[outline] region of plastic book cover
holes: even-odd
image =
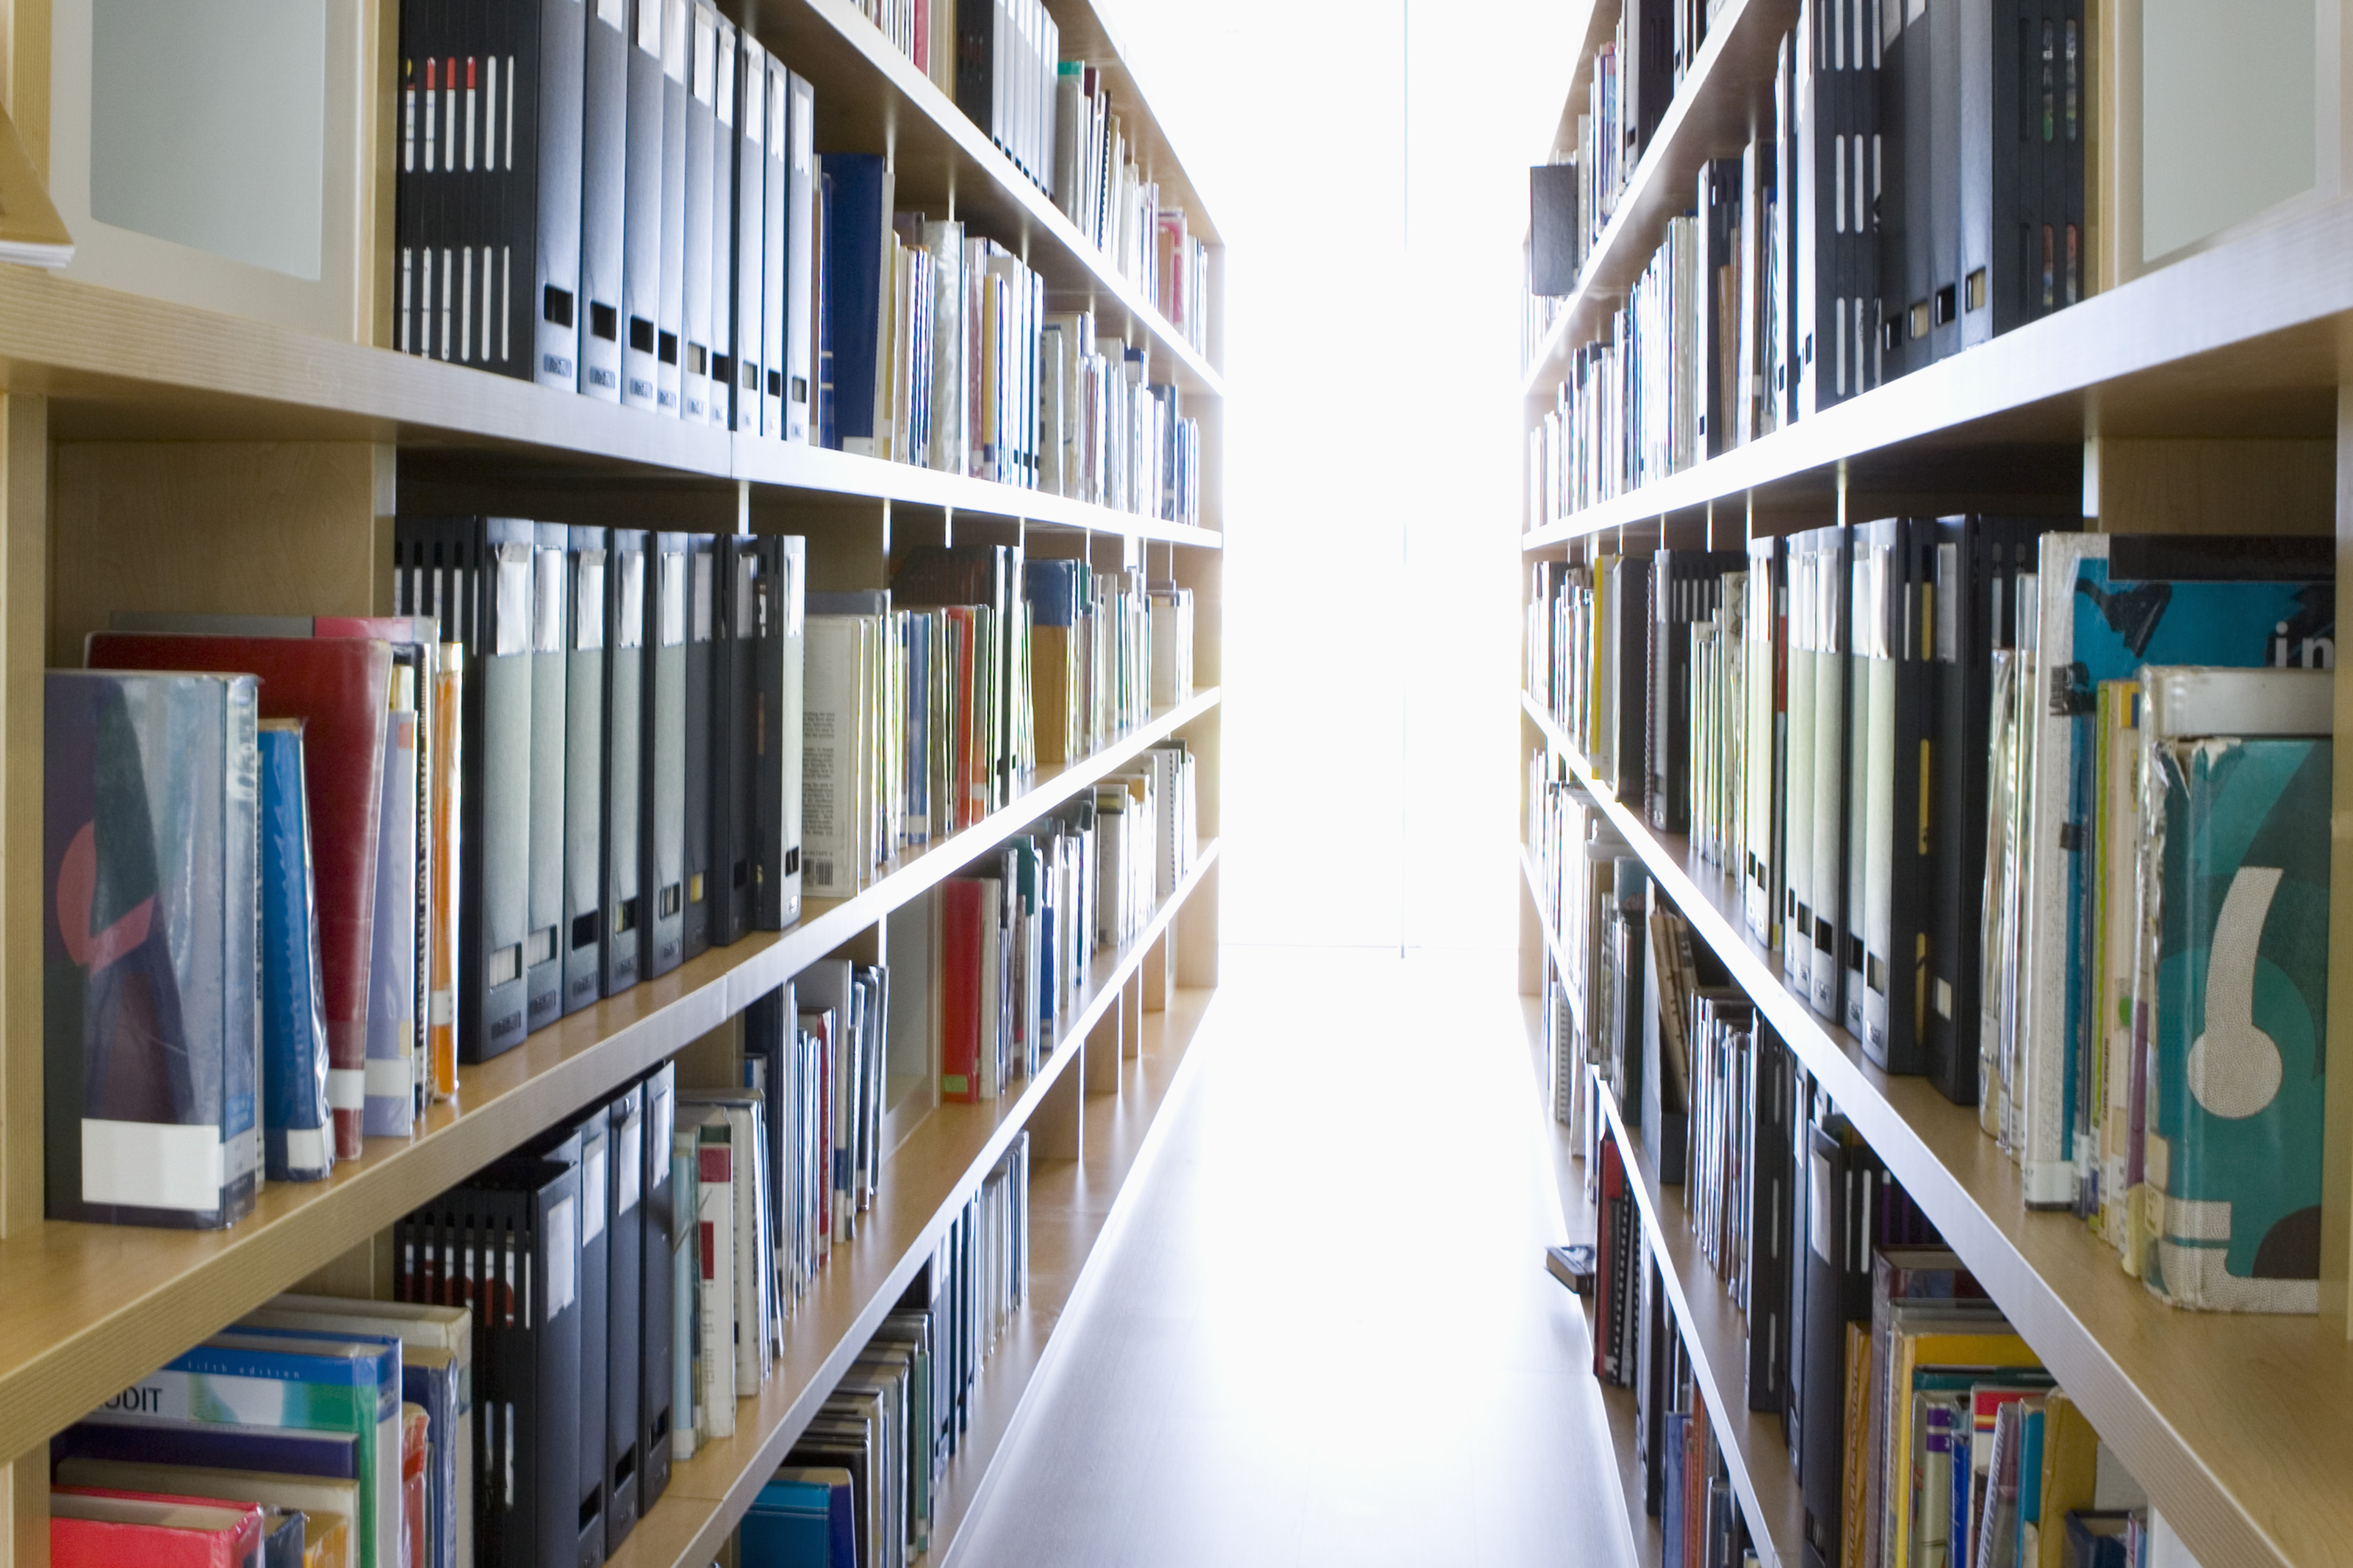
[[[71,1458],[264,1471],[286,1475],[349,1480],[358,1477],[355,1435],[260,1426],[174,1420],[102,1408],[51,1438],[50,1455],[53,1464]]]
[[[2145,1219],[2157,1232],[2142,1273],[2151,1289],[2179,1305],[2225,1310],[2311,1313],[2317,1311],[2328,935],[2332,742],[2328,736],[2168,737],[2151,727],[2143,855],[2158,874],[2145,921],[2154,999],[2146,1010],[2151,1039],[2144,1146]]]
[[[45,681],[43,923],[46,1213],[50,1218],[196,1228],[223,1227],[250,1211],[261,1173],[261,1040],[255,984],[259,941],[257,750],[258,683],[249,676],[48,671]]]
[[[315,895],[301,721],[268,721],[259,730],[263,1100],[266,1174],[272,1180],[324,1180],[334,1161],[322,973],[315,921]]]
[[[367,1005],[366,1074],[363,1130],[369,1136],[409,1136],[415,1130],[418,1066],[416,1010],[417,817],[419,713],[412,706],[390,712],[386,733]]]
[[[2082,1071],[2093,1015],[2090,821],[2094,807],[2096,693],[2101,681],[2132,679],[2143,666],[2282,667],[2333,664],[2336,607],[2332,545],[2327,539],[2232,536],[2146,536],[2062,533],[2046,536],[2042,543],[2040,664],[2047,673],[2038,692],[2030,877],[2028,997],[2021,1160],[2029,1204],[2071,1207],[2078,1200],[2087,1110],[2081,1102]]]

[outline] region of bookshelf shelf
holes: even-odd
[[[817,84],[818,136],[820,146],[892,151],[901,207],[919,207],[980,226],[1044,275],[1050,309],[1114,308],[1150,336],[1155,359],[1165,354],[1182,368],[1177,381],[1187,396],[1222,397],[1222,377],[1073,225],[849,0],[792,0],[760,13],[755,31],[774,52]],[[1207,212],[1188,205],[1188,219],[1213,237]]]
[[[851,1245],[839,1247],[787,1327],[786,1355],[754,1401],[739,1404],[735,1436],[708,1443],[695,1458],[676,1467],[668,1490],[609,1561],[617,1568],[699,1568],[715,1558],[740,1518],[886,1314],[892,1310],[962,1204],[1069,1071],[1082,1069],[1081,1044],[1135,973],[1154,938],[1206,878],[1216,858],[1214,843],[1140,939],[1097,960],[1090,990],[1039,1072],[1008,1098],[976,1105],[946,1105],[934,1110],[885,1161],[878,1203]],[[1173,1031],[1179,1059],[1207,998],[1199,995],[1183,1011],[1159,1014],[1164,1053]],[[982,1374],[1007,1372],[993,1393],[1018,1400],[1038,1362],[999,1363],[993,1356]],[[934,1555],[963,1516],[942,1508],[934,1521]],[[973,1483],[995,1453],[962,1452],[957,1464]],[[1158,1096],[1138,1089],[1139,1111],[1148,1121],[1166,1098],[1165,1078]],[[1113,1108],[1110,1097],[1099,1097],[1089,1110]],[[1081,1265],[1093,1236],[1077,1248]]]
[[[1974,1110],[1949,1103],[1922,1078],[1888,1078],[1865,1062],[1855,1041],[1782,986],[1778,959],[1749,938],[1733,881],[1618,803],[1546,713],[1524,693],[1523,710],[1593,795],[1660,884],[2010,1318],[2202,1563],[2289,1565],[2337,1562],[2353,1522],[2353,1496],[2341,1484],[2345,1457],[2353,1450],[2353,1346],[2332,1320],[2179,1311],[2122,1273],[2114,1255],[2073,1215],[2028,1210],[2016,1168],[1978,1127]]]
[[[1779,39],[1797,21],[1796,0],[1732,0],[1710,19],[1707,35],[1588,256],[1576,289],[1559,311],[1524,383],[1525,396],[1535,405],[1547,404],[1573,350],[1592,336],[1596,321],[1618,304],[1651,259],[1670,218],[1692,206],[1698,169],[1709,158],[1736,154],[1759,112],[1769,126],[1772,117],[1772,79]],[[1596,4],[1590,16],[1565,121],[1572,134],[1576,117],[1575,86],[1589,75],[1591,48],[1616,21],[1617,4]]]
[[[431,1107],[420,1135],[405,1142],[373,1141],[366,1158],[338,1168],[328,1183],[269,1184],[252,1216],[226,1231],[198,1232],[46,1222],[0,1242],[0,1453],[25,1452],[145,1373],[579,1107],[613,1091],[716,1026],[761,995],[965,867],[1007,836],[1217,707],[1219,691],[1199,692],[1075,765],[1040,769],[1024,794],[972,827],[896,862],[852,899],[806,901],[802,921],[784,933],[754,933],[533,1035],[520,1047],[488,1063],[461,1069],[459,1104]],[[1124,979],[1216,860],[1214,845],[1205,845],[1199,868],[1140,939],[1104,963]],[[1082,1019],[1107,1005],[1102,981],[1082,1006]]]
[[[5,266],[0,268],[0,385],[51,397],[53,434],[61,440],[392,441],[407,447],[460,448],[530,466],[573,465],[603,478],[628,471],[670,479],[742,479],[783,489],[873,499],[1020,520],[1042,526],[1216,549],[1222,540],[1214,528],[1192,528],[1016,487],[824,448],[744,437],[390,350],[339,342],[279,327]]]
[[[1528,552],[1752,496],[1759,510],[1833,507],[1841,466],[1849,490],[1894,497],[1962,493],[1990,508],[2005,496],[2075,510],[2083,493],[2079,463],[2088,433],[2109,438],[2333,438],[2340,342],[2353,301],[2353,198],[2331,201],[2274,221],[1686,469],[1522,536]]]

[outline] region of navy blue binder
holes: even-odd
[[[602,854],[604,916],[599,932],[602,994],[611,997],[640,979],[640,928],[646,921],[641,894],[642,761],[645,752],[644,655],[649,536],[643,530],[610,530],[606,582],[605,721]]]
[[[605,873],[602,858],[605,800],[606,674],[607,540],[605,529],[577,526],[571,528],[567,572],[568,605],[565,688],[564,891],[560,941],[564,950],[563,1011],[568,1015],[594,1004],[603,993],[601,960]]]
[[[577,339],[582,392],[611,402],[621,397],[621,326],[624,282],[628,79],[628,0],[587,0],[581,153],[580,296]]]
[[[650,979],[676,968],[684,956],[684,821],[686,752],[686,633],[690,535],[681,532],[652,533],[645,563],[639,778],[640,898],[638,979]]]

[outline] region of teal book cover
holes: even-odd
[[[2154,914],[2154,1005],[2147,1013],[2153,1041],[2144,1155],[2158,1233],[2145,1278],[2160,1296],[2184,1306],[2224,1310],[2311,1313],[2317,1310],[2327,972],[2331,742],[2327,736],[2154,741],[2150,812],[2162,812],[2161,889]]]

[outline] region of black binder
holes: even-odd
[[[524,949],[528,1026],[533,1030],[559,1019],[565,1008],[564,915],[566,845],[566,742],[570,527],[563,524],[539,523],[533,565],[532,584],[529,888]]]
[[[1925,174],[1928,149],[1927,21],[1925,13],[1907,23],[1905,0],[1884,8],[1883,40],[1876,90],[1881,178],[1874,203],[1877,269],[1881,285],[1879,352],[1881,374],[1894,381],[1928,360],[1926,282],[1929,218]]]
[[[674,969],[682,959],[684,886],[683,864],[686,689],[686,618],[690,534],[658,531],[650,535],[645,567],[639,816],[640,892],[638,978],[650,979]]]
[[[758,690],[754,678],[759,609],[761,557],[752,535],[723,534],[715,539],[716,600],[710,647],[710,745],[708,815],[710,889],[706,899],[709,944],[730,945],[753,928],[754,755],[758,741]]]
[[[576,1121],[553,1130],[525,1147],[528,1156],[575,1169],[579,1185],[577,1283],[579,1303],[577,1429],[574,1483],[578,1568],[600,1568],[608,1550],[606,1534],[608,1384],[616,1360],[610,1352],[611,1203],[609,1114],[602,1105]]]
[[[2016,647],[2016,584],[2018,574],[2036,569],[2042,532],[2074,527],[2073,520],[1967,516],[1938,520],[1935,620],[1936,736],[1933,826],[1936,837],[1930,935],[1931,974],[1923,1071],[1956,1104],[1973,1105],[1978,1100],[1982,925],[1987,839],[1992,649]]]
[[[656,315],[656,404],[660,412],[674,417],[681,416],[681,342],[684,327],[685,224],[687,164],[687,78],[690,32],[686,0],[663,0],[661,39],[661,148],[659,205],[659,282]]]
[[[763,348],[761,429],[771,439],[784,439],[784,371],[786,336],[787,186],[786,169],[786,108],[792,75],[773,54],[765,57],[766,84],[763,138],[764,238],[765,261],[761,275]]]
[[[605,1548],[607,1556],[617,1550],[639,1517],[643,1347],[647,1339],[643,1312],[645,1133],[645,1096],[642,1085],[631,1085],[597,1114],[606,1120],[608,1158],[607,1355],[601,1375],[605,1382],[604,1440]]]
[[[666,1061],[640,1081],[644,1128],[641,1201],[640,1288],[642,1342],[637,1432],[639,1460],[638,1512],[643,1517],[666,1490],[672,1466],[673,1420],[683,1413],[674,1412],[674,1260],[681,1197],[671,1180],[671,1148],[676,1111],[675,1065]]]
[[[817,155],[814,146],[814,89],[806,78],[787,72],[785,114],[785,220],[783,366],[784,439],[805,444],[813,440],[814,421],[817,225]]]
[[[717,15],[706,0],[694,0],[690,26],[682,141],[684,153],[681,262],[682,272],[680,416],[691,425],[711,421],[712,285],[712,175],[717,74]]]
[[[733,429],[739,434],[760,435],[765,374],[763,279],[765,250],[765,154],[767,69],[765,50],[747,33],[739,35],[735,61],[733,191],[732,195],[733,272],[732,282],[735,371],[733,390]]]
[[[1915,1074],[1926,1070],[1924,1008],[1928,997],[1931,888],[1936,864],[1926,850],[1936,811],[1926,792],[1936,783],[1933,766],[1924,778],[1923,759],[1935,734],[1933,706],[1936,691],[1931,625],[1936,541],[1933,521],[1891,518],[1859,526],[1855,548],[1871,552],[1871,569],[1879,584],[1867,650],[1870,689],[1867,837],[1862,849],[1866,868],[1862,1043],[1866,1057],[1886,1072]]]
[[[628,0],[588,0],[583,100],[579,349],[581,391],[610,402],[621,400],[621,329],[624,281],[629,46]]]
[[[1962,343],[1974,346],[2040,315],[2040,242],[2035,212],[2042,150],[2035,55],[2028,31],[2028,8],[2017,0],[1956,0],[1956,91],[1959,102],[1957,171]]]
[[[459,1050],[467,1062],[486,1061],[523,1040],[529,1026],[523,946],[528,934],[533,679],[531,610],[537,525],[515,519],[462,518],[443,520],[401,519],[396,522],[396,551],[405,556],[412,598],[396,613],[439,615],[442,639],[463,644],[467,661],[461,721]]]
[[[1794,1261],[1791,1164],[1794,1096],[1793,1058],[1771,1025],[1759,1014],[1751,1035],[1754,1137],[1746,1192],[1740,1196],[1747,1205],[1750,1260],[1745,1403],[1749,1410],[1775,1414],[1783,1410],[1788,1390],[1788,1273]]]
[[[1565,297],[1574,291],[1577,279],[1577,247],[1578,172],[1574,163],[1531,166],[1530,172],[1530,247],[1528,288],[1533,294],[1548,297]]]
[[[718,543],[713,534],[688,534],[682,710],[681,960],[690,959],[709,949],[712,937],[714,810],[712,797],[717,776],[712,762],[717,729],[716,623],[718,611]]]
[[[645,753],[645,623],[649,586],[648,534],[642,530],[612,530],[607,543],[602,859],[604,916],[600,932],[602,990],[609,997],[636,984],[640,977],[641,927],[647,922],[641,891],[642,769]]]
[[[754,927],[763,930],[784,930],[797,921],[801,891],[803,728],[806,636],[806,540],[800,536],[765,535],[749,542],[759,566],[752,584],[758,599],[754,618],[754,683],[759,721],[753,728],[754,785],[753,835]]]
[[[629,30],[627,52],[623,204],[622,340],[622,403],[649,409],[659,407],[658,324],[662,290],[663,141],[664,79],[662,65],[662,0],[629,0]]]
[[[1835,1562],[1841,1540],[1845,1325],[1871,1317],[1872,1219],[1883,1173],[1873,1155],[1839,1118],[1830,1125],[1807,1128],[1810,1166],[1805,1206],[1809,1240],[1797,1250],[1808,1276],[1802,1331],[1806,1341],[1803,1386],[1797,1392],[1804,1405],[1798,1460],[1809,1547]]]
[[[567,567],[568,604],[565,695],[564,835],[564,892],[559,941],[563,948],[563,1012],[567,1015],[594,1004],[603,994],[600,939],[605,904],[603,865],[607,544],[604,528],[571,527]]]
[[[475,1559],[481,1568],[580,1568],[580,1522],[577,1493],[583,1304],[580,1285],[581,1173],[577,1165],[514,1156],[501,1161],[395,1224],[398,1300],[472,1308],[474,1333]]]
[[[1617,799],[1632,810],[1641,810],[1647,778],[1648,644],[1650,637],[1651,564],[1637,555],[1618,560],[1611,596],[1619,637],[1616,735],[1605,737],[1605,744],[1611,747],[1612,776]]]
[[[1701,328],[1697,339],[1702,418],[1700,458],[1717,457],[1734,446],[1737,426],[1736,405],[1745,383],[1737,362],[1741,339],[1738,263],[1742,219],[1742,160],[1735,158],[1703,163],[1697,176],[1697,207],[1702,268],[1698,292]]]
[[[1929,187],[1930,239],[1927,250],[1930,358],[1941,361],[1961,349],[1959,154],[1963,112],[1959,61],[1961,0],[1927,0],[1928,57],[1930,63],[1929,142],[1926,171]]]

